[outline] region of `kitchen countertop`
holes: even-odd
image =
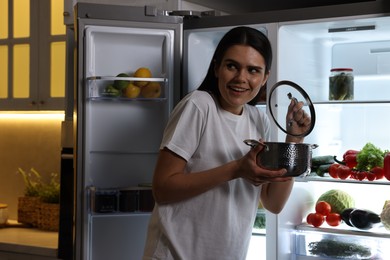
[[[23,254],[37,255],[41,256],[56,257],[58,249],[58,232],[46,231],[33,228],[26,227],[22,225],[18,225],[16,221],[12,220],[8,220],[8,224],[4,227],[0,227],[0,251],[9,252],[15,252]]]

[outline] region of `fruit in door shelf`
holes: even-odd
[[[150,78],[152,77],[152,73],[151,73],[150,69],[149,69],[145,67],[139,67],[135,72],[133,76],[135,77],[142,78]],[[147,85],[148,83],[148,81],[135,81],[134,84],[139,87],[143,87]]]
[[[140,87],[132,83],[128,83],[127,87],[123,90],[123,96],[127,97],[128,98],[136,98],[140,95],[141,89]]]
[[[121,90],[122,90],[127,87],[127,86],[129,82],[130,81],[122,80],[115,80],[113,85],[116,89]],[[117,77],[128,77],[130,76],[126,73],[121,73],[116,76]]]
[[[141,95],[145,98],[156,98],[160,97],[161,93],[161,87],[160,83],[156,82],[149,82],[147,85],[141,88]]]

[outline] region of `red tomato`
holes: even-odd
[[[322,225],[325,220],[325,217],[322,215],[318,213],[314,213],[310,218],[311,223],[314,227],[318,227]]]
[[[342,165],[340,165],[337,169],[337,174],[340,179],[344,179],[343,180],[348,178],[348,176],[349,178],[351,174],[351,170],[348,166]]]
[[[341,218],[340,214],[336,213],[331,213],[326,217],[326,221],[328,225],[333,226],[338,226],[341,222]]]
[[[358,171],[356,175],[357,179],[360,181],[364,180],[366,178],[367,174],[367,172],[363,171]]]
[[[318,213],[324,216],[327,216],[331,211],[331,206],[328,202],[324,201],[320,201],[316,204],[315,209],[316,213]]]
[[[309,213],[306,218],[306,222],[311,225],[312,223],[312,218],[315,213]]]
[[[367,180],[372,181],[376,180],[376,174],[370,171],[371,172],[367,172],[366,175]]]
[[[329,174],[332,178],[334,178],[338,179],[338,177],[337,170],[340,165],[340,164],[335,163],[331,165],[328,170]]]
[[[384,169],[382,167],[376,166],[372,168],[371,171],[371,172],[375,174],[377,180],[378,179],[382,179],[384,176]]]
[[[358,170],[351,170],[351,173],[350,178],[353,179],[357,180],[358,179],[357,176]]]

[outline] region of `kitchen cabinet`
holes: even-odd
[[[0,35],[0,50],[2,54],[0,57],[1,74],[0,85],[0,104],[3,110],[63,110],[65,98],[65,27],[63,24],[62,12],[63,2],[57,1],[46,0],[42,1],[5,1],[4,8],[6,15],[5,21],[7,26],[2,27]]]

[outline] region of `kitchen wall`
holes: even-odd
[[[61,122],[64,118],[64,114],[45,114],[41,115],[33,114],[0,114],[0,203],[4,203],[8,204],[9,214],[9,219],[17,219],[17,197],[24,195],[24,182],[22,176],[16,171],[20,166],[23,170],[28,171],[33,168],[41,174],[43,179],[48,179],[52,173],[60,173],[61,131]]]

